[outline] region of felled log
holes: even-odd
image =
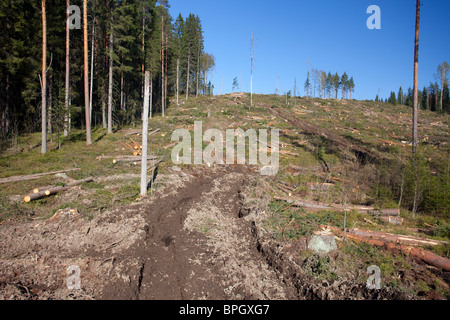
[[[435,246],[445,244],[448,242],[431,239],[426,239],[418,237],[402,235],[400,234],[393,234],[376,231],[361,230],[355,228],[347,231],[347,235],[351,235],[359,239],[366,239],[375,240],[394,243],[405,245],[416,246]],[[323,226],[335,232],[339,232],[341,230],[335,227],[329,226]]]
[[[445,270],[450,271],[450,259],[445,258],[419,247],[411,245],[406,245],[396,242],[391,242],[384,239],[376,239],[364,236],[359,235],[354,233],[354,230],[347,231],[347,237],[354,240],[368,243],[372,245],[380,246],[392,251],[399,250],[407,254],[409,254],[418,260],[420,260],[434,266]],[[341,236],[343,235],[343,232],[338,228],[330,226],[320,226],[325,230],[331,230],[335,233]]]
[[[394,216],[396,217],[400,216],[400,211],[397,207],[396,209],[384,209],[370,210],[368,213],[375,216]]]
[[[330,183],[315,183],[309,182],[311,183],[307,183],[308,187],[313,191],[320,190],[324,191],[328,190],[333,187],[334,187],[334,184]]]
[[[81,184],[87,182],[92,182],[94,178],[90,177],[85,179],[76,181],[69,183],[64,186],[50,188],[43,191],[39,191],[39,192],[28,195],[24,197],[24,201],[28,203],[28,202],[46,197],[47,196],[53,195],[60,192],[64,191],[70,188]]]
[[[60,173],[64,173],[81,170],[79,169],[81,168],[76,168],[72,169],[58,171],[50,172],[35,174],[30,175],[16,176],[5,178],[0,179],[0,183],[16,182],[21,181],[25,181],[30,180],[37,179],[44,176],[52,175]]]
[[[404,219],[398,216],[381,216],[377,218],[379,219],[390,224],[395,225],[399,225],[403,224]]]
[[[113,161],[114,164],[122,162],[141,162],[142,160],[142,156],[131,156],[127,157],[115,158]],[[157,156],[149,155],[148,157],[147,155],[147,160],[154,160],[159,158]]]

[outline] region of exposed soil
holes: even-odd
[[[405,294],[393,289],[368,290],[365,286],[343,279],[331,283],[306,274],[307,264],[300,265],[298,256],[303,244],[299,241],[290,246],[281,246],[264,229],[261,222],[266,216],[264,191],[257,188],[255,183],[260,177],[240,166],[227,167],[223,166],[214,168],[199,167],[172,174],[158,176],[156,183],[165,185],[150,197],[118,210],[103,213],[90,220],[80,214],[62,215],[46,221],[10,221],[0,226],[0,299],[162,299],[167,300],[238,299],[412,299]],[[72,265],[79,266],[81,273],[81,290],[69,290],[67,286],[67,268]]]

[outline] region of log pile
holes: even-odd
[[[94,178],[90,177],[85,179],[76,181],[69,183],[64,186],[60,186],[44,189],[46,190],[38,191],[40,190],[36,189],[33,191],[37,191],[24,197],[24,201],[28,203],[28,202],[46,197],[69,189],[73,187],[81,184],[87,182],[92,182]]]
[[[450,272],[450,259],[444,258],[418,246],[433,246],[445,243],[445,242],[429,239],[400,235],[396,235],[385,233],[353,229],[347,231],[345,235],[349,238],[359,242],[365,242],[373,245],[380,246],[392,251],[398,250],[412,256],[416,259]],[[345,236],[343,231],[336,227],[323,225],[320,227],[324,230],[330,230],[334,233],[340,236]]]

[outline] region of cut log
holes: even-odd
[[[394,216],[399,217],[400,215],[400,211],[397,207],[396,209],[386,209],[370,210],[368,213],[375,216]]]
[[[347,237],[354,240],[368,243],[372,245],[380,246],[392,251],[399,250],[407,254],[409,254],[418,260],[424,261],[429,264],[447,271],[450,271],[450,259],[445,258],[423,249],[416,246],[408,245],[401,244],[397,242],[391,242],[384,239],[376,239],[356,234],[353,231],[355,230],[347,231]],[[330,226],[320,226],[325,230],[331,230],[335,233],[341,236],[343,235],[343,232],[338,228]]]
[[[75,169],[71,169],[58,171],[43,173],[36,174],[30,175],[16,176],[5,178],[0,179],[0,184],[3,183],[15,182],[22,181],[37,179],[44,176],[52,175],[60,173],[65,173],[74,171],[78,171],[81,169],[79,168],[73,168]]]
[[[399,225],[403,224],[404,219],[398,216],[381,216],[377,218],[380,219],[380,220],[388,223],[394,225]]]
[[[320,191],[325,191],[329,190],[329,189],[334,187],[334,184],[332,183],[313,183],[309,182],[311,183],[307,183],[308,187],[313,191],[322,190]]]
[[[399,234],[393,234],[375,231],[361,230],[355,228],[347,231],[347,235],[352,235],[359,238],[363,238],[372,240],[376,240],[412,246],[435,246],[445,244],[448,242],[431,239],[426,239],[412,236],[408,236]],[[322,226],[326,229],[327,228],[335,232],[340,232],[340,229],[335,227],[329,226]]]
[[[28,203],[28,202],[46,197],[66,190],[70,188],[81,184],[87,182],[92,182],[94,178],[90,177],[85,179],[76,181],[69,183],[64,186],[58,187],[49,188],[49,189],[28,195],[24,197],[24,201]]]
[[[126,157],[119,157],[114,159],[113,162],[114,164],[122,162],[140,162],[142,161],[142,157],[140,156],[130,156]],[[155,160],[159,158],[159,157],[151,155],[149,155],[148,157],[147,155],[147,160]]]

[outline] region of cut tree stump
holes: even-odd
[[[72,169],[58,171],[50,172],[35,174],[30,175],[16,176],[5,178],[0,179],[0,184],[3,183],[14,182],[31,180],[40,178],[40,177],[57,174],[60,173],[65,173],[74,171],[78,171],[81,169],[79,168],[76,168]]]
[[[24,201],[28,203],[28,202],[39,199],[70,189],[70,188],[81,184],[87,182],[92,182],[94,178],[90,177],[82,180],[79,180],[69,183],[64,186],[59,187],[55,187],[47,189],[44,191],[38,191],[40,192],[30,194],[24,197]]]

